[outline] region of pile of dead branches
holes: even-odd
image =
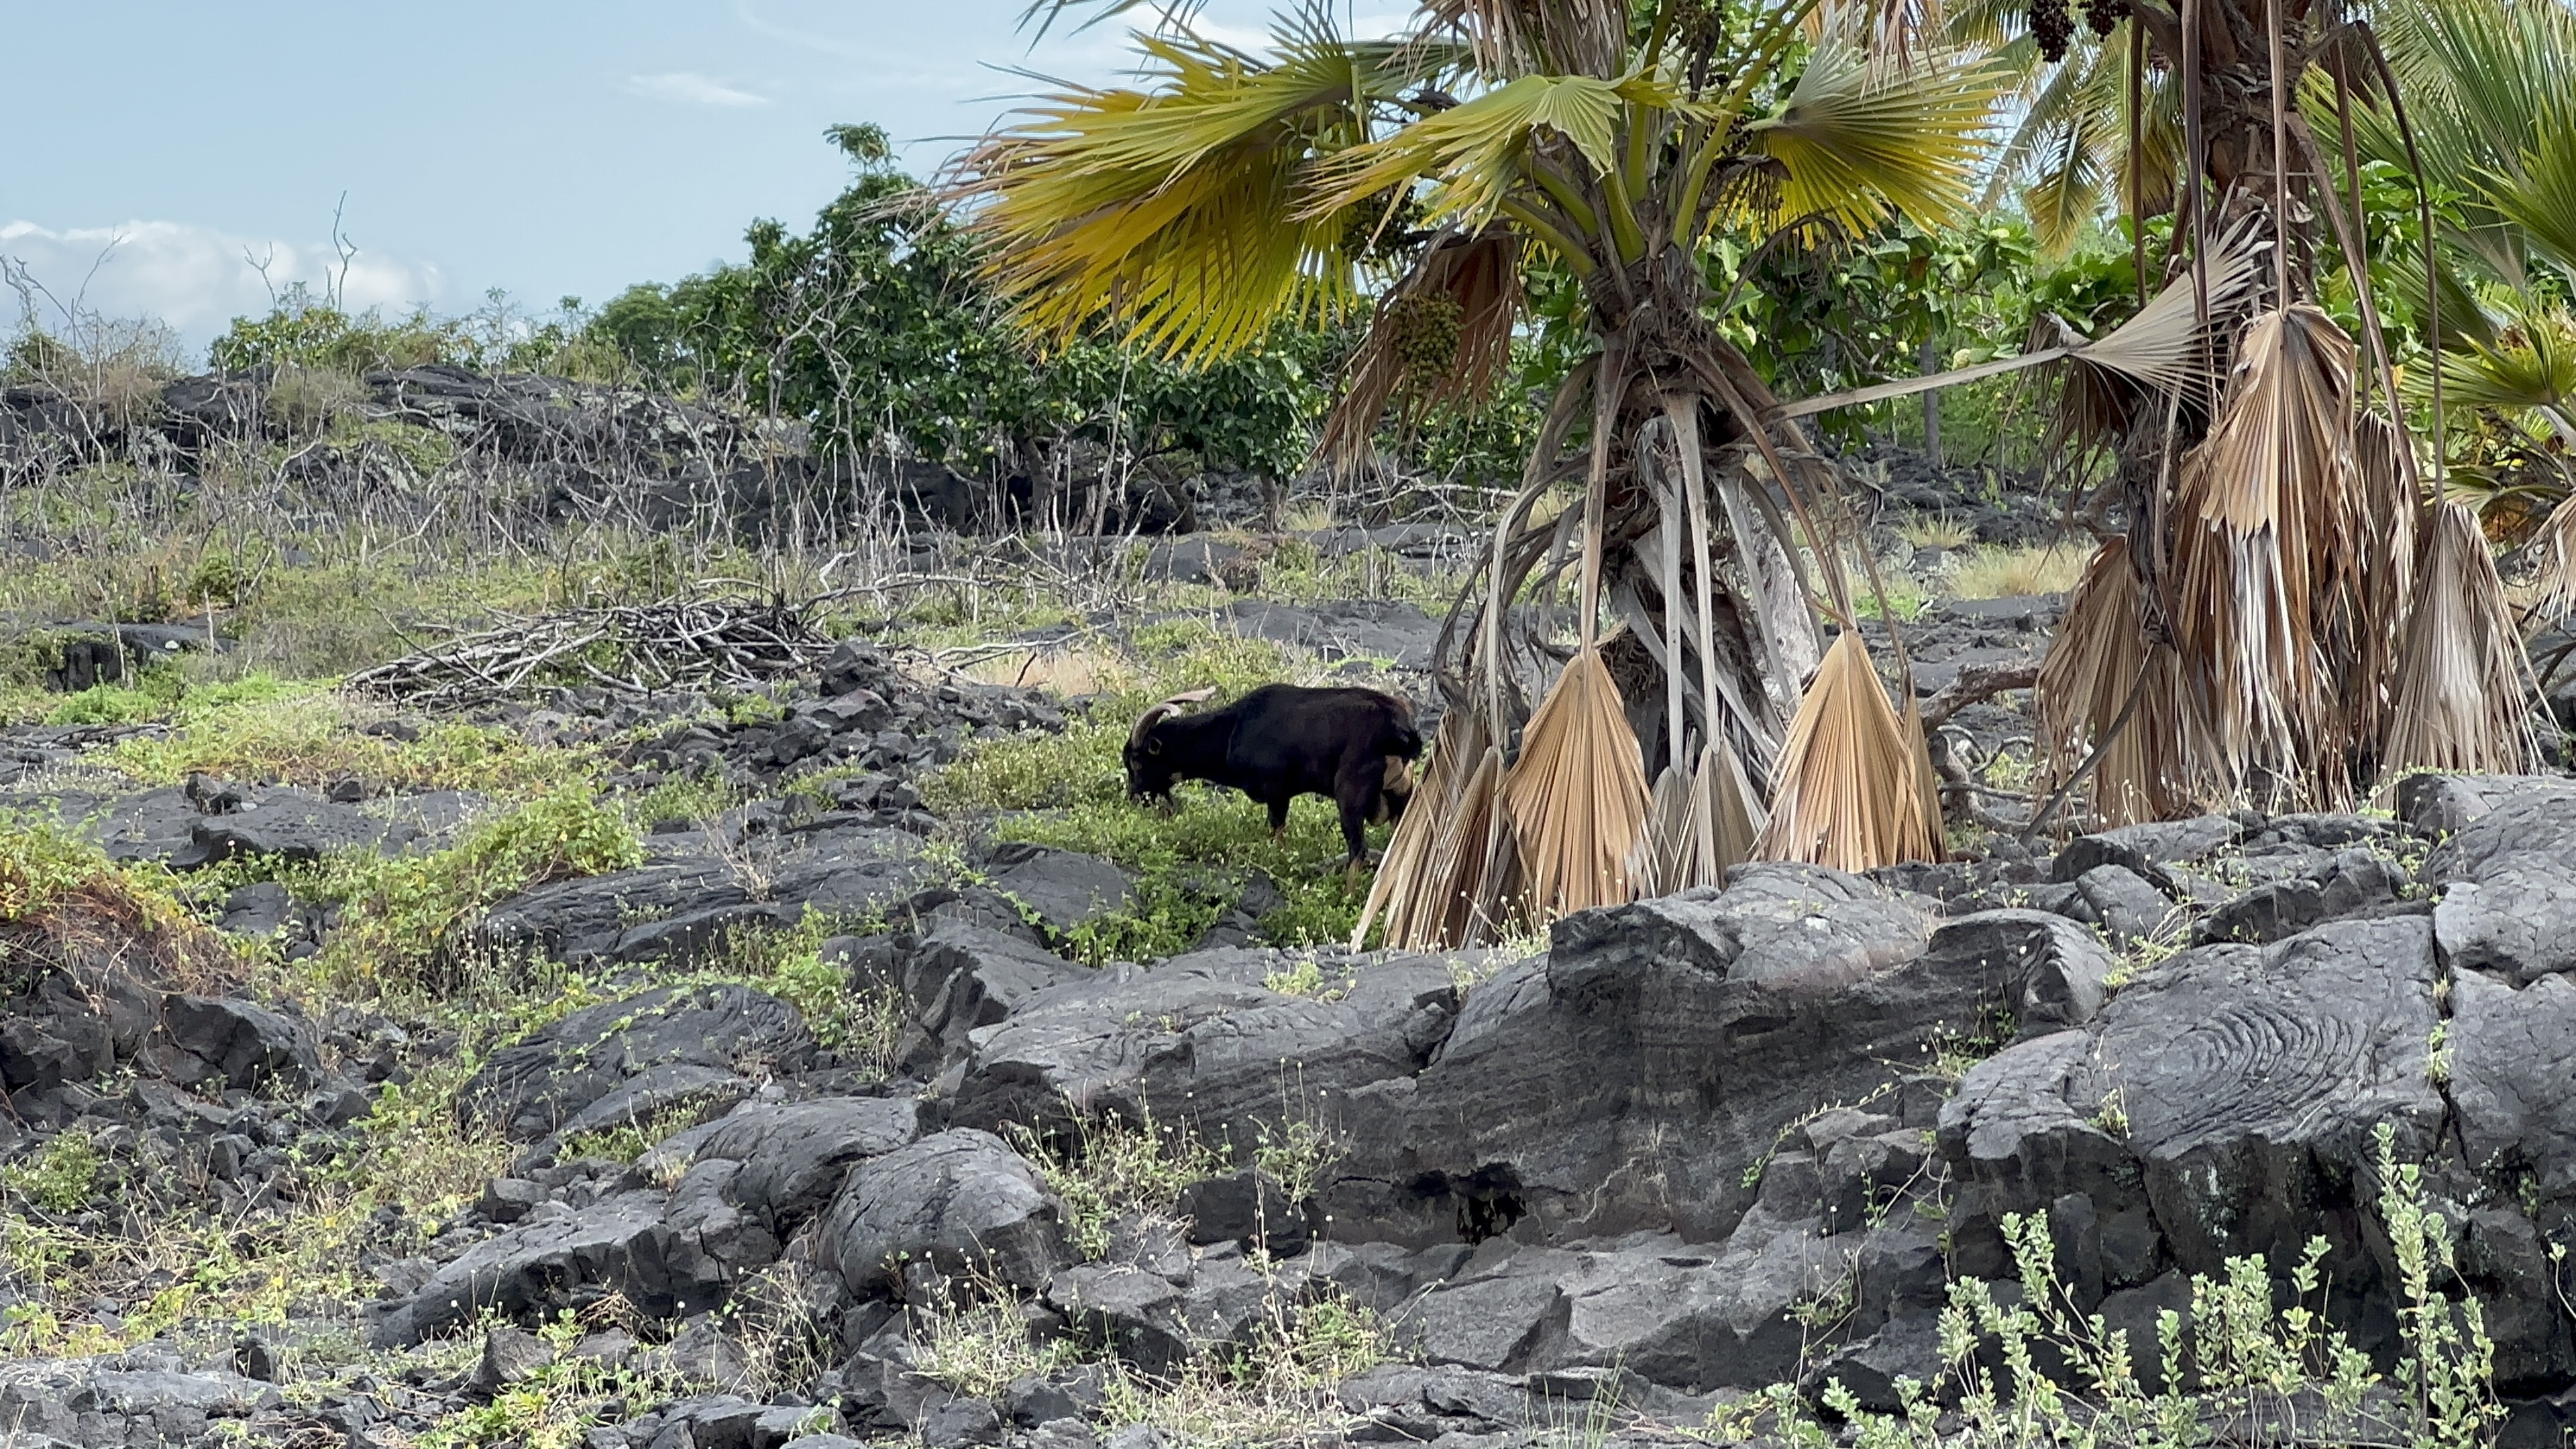
[[[815,667],[832,646],[813,621],[813,606],[777,598],[677,597],[644,604],[577,608],[535,616],[496,615],[494,626],[448,639],[351,676],[351,687],[420,706],[464,708],[560,687],[600,687],[631,695],[747,688]]]

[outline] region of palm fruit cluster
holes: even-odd
[[[1675,45],[1682,54],[1697,56],[1712,52],[1723,37],[1724,20],[1720,0],[1669,0],[1674,7],[1672,33]]]
[[[1420,215],[1420,206],[1409,192],[1393,191],[1359,202],[1347,216],[1337,246],[1344,259],[1355,264],[1374,257],[1383,260],[1404,251],[1407,238]]]
[[[2129,0],[2084,0],[2085,17],[2088,27],[2097,38],[2107,38],[2129,13]]]
[[[2029,30],[2043,58],[2052,63],[2064,59],[2073,31],[2073,25],[2066,0],[2031,0],[2029,15]]]
[[[1385,337],[1389,351],[1409,378],[1426,381],[1443,373],[1455,362],[1463,313],[1457,299],[1444,293],[1408,292],[1389,297],[1381,303],[1376,325]]]

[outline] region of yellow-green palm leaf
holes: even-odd
[[[1970,201],[1994,108],[2011,83],[2002,69],[1954,55],[1900,67],[1875,58],[1847,24],[1825,34],[1779,114],[1747,125],[1749,143],[1785,166],[1782,199],[1791,215],[1825,215],[1865,228],[1889,205],[1927,228],[1957,217]]]
[[[1319,161],[1364,139],[1367,113],[1439,59],[1430,50],[1341,41],[1317,24],[1284,29],[1271,56],[1261,59],[1183,34],[1139,38],[1148,60],[1145,85],[1074,90],[1043,98],[966,158],[951,189],[993,246],[990,272],[1014,301],[1017,320],[1045,336],[1068,337],[1102,314],[1123,325],[1130,339],[1184,358],[1217,355],[1249,347],[1284,315],[1339,303],[1351,294],[1350,268],[1339,252],[1342,219],[1307,205]]]

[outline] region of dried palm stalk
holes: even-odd
[[[1928,796],[1915,761],[1924,755],[1919,735],[1909,742],[1856,630],[1846,629],[1831,645],[1794,718],[1776,770],[1773,808],[1760,853],[1767,858],[1810,862],[1844,870],[1866,870],[1905,861],[1935,858],[1940,848],[1939,816],[1924,809]]]
[[[1472,710],[1448,710],[1434,734],[1423,776],[1385,850],[1351,939],[1353,950],[1363,949],[1371,926],[1384,914],[1388,945],[1407,945],[1402,939],[1416,917],[1416,903],[1440,821],[1453,815],[1464,776],[1459,763],[1467,748],[1466,733],[1476,728]]]
[[[2144,627],[2139,584],[2126,538],[2116,537],[2101,545],[2074,593],[2035,682],[2037,730],[2044,768],[2035,782],[2043,798],[2059,790],[2095,749],[2103,752],[2089,775],[2095,814],[2107,825],[2129,824],[2186,813],[2195,800],[2176,756],[2176,662],[2171,651],[2150,643]]]
[[[1472,708],[1452,708],[1435,734],[1425,778],[1392,837],[1351,942],[1361,949],[1373,922],[1383,916],[1385,945],[1402,949],[1433,949],[1496,939],[1510,925],[1508,897],[1516,872],[1489,868],[1497,853],[1494,837],[1502,754],[1488,739],[1480,713]]]
[[[2338,639],[2331,621],[2366,608],[2357,558],[2367,546],[2353,463],[2353,343],[2321,310],[2299,303],[2260,315],[2244,335],[2226,401],[2208,436],[2182,462],[2174,512],[2174,641],[2184,665],[2184,725],[2191,754],[2229,800],[2254,795],[2274,809],[2348,805],[2351,759],[2366,743],[2340,698],[2356,662],[2348,652],[2355,629],[2377,626],[2366,618]]]
[[[1529,913],[1542,922],[1581,909],[1629,901],[1638,894],[1632,869],[1647,823],[1648,790],[1636,737],[1628,722],[1619,693],[1596,645],[1581,649],[1528,722],[1519,755],[1502,781],[1502,802],[1517,833]]]
[[[2518,774],[2530,769],[2538,754],[2527,704],[2528,670],[2492,556],[2474,513],[2461,503],[2436,504],[2418,567],[2418,592],[2398,660],[2396,703],[2382,755],[2384,781],[2411,769]]]
[[[2352,480],[2358,533],[2351,592],[2334,621],[2326,656],[2351,661],[2343,691],[2356,740],[2381,741],[2386,735],[2394,702],[2393,686],[2403,626],[2413,597],[2418,518],[2421,510],[2409,439],[2400,425],[2374,410],[2358,419],[2354,436]]]
[[[2549,625],[2563,624],[2576,614],[2576,495],[2560,503],[2541,524],[2534,545],[2540,563],[2531,617],[2537,623]]]

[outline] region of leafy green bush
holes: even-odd
[[[67,1130],[52,1137],[41,1150],[24,1162],[0,1168],[0,1184],[51,1213],[68,1214],[90,1205],[99,1192],[103,1165],[95,1144],[86,1134]]]
[[[464,945],[462,936],[484,907],[551,881],[632,868],[643,863],[642,845],[629,818],[584,785],[535,797],[507,814],[482,823],[450,850],[410,857],[361,856],[345,860],[318,887],[343,903],[347,918],[324,952],[325,971],[339,978],[383,991],[408,992],[433,983]]]
[[[2491,1443],[2505,1413],[2493,1394],[2494,1353],[2476,1297],[2460,1291],[2450,1225],[2428,1205],[2419,1165],[2397,1163],[2390,1126],[2377,1129],[2377,1206],[2396,1265],[2401,1354],[2387,1376],[2320,1312],[2327,1241],[2312,1239],[2289,1276],[2290,1301],[2279,1300],[2270,1265],[2259,1255],[2229,1259],[2218,1276],[2194,1275],[2190,1312],[2159,1315],[2155,1387],[2139,1372],[2138,1347],[2075,1304],[2043,1219],[2014,1215],[2005,1222],[2019,1277],[2020,1301],[2009,1301],[1980,1279],[1956,1279],[1940,1319],[1940,1345],[1957,1405],[1946,1413],[1930,1385],[1899,1379],[1902,1410],[1892,1415],[1866,1411],[1837,1379],[1820,1398],[1846,1426],[1839,1431],[1816,1420],[1796,1388],[1782,1384],[1712,1417],[1721,1443],[1755,1434],[1801,1449],[1853,1443],[1865,1449],[2051,1449],[2055,1446],[2177,1446],[2222,1442],[2411,1445],[2447,1449]]]
[[[0,924],[31,920],[112,870],[103,853],[94,845],[43,817],[0,814]]]

